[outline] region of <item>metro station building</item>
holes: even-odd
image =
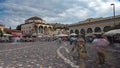
[[[111,17],[101,18],[90,18],[84,21],[81,21],[75,24],[73,24],[69,25],[70,34],[71,33],[75,33],[80,35],[81,34],[89,35],[98,33],[102,33],[106,32],[106,29],[108,29],[113,26],[119,24],[120,24],[120,15],[116,16],[114,17],[116,18]]]

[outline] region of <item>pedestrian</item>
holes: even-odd
[[[81,66],[79,67],[85,68],[85,59],[87,51],[86,52],[85,41],[83,38],[79,38],[79,40],[78,38],[75,44],[76,45],[73,45],[71,52],[76,51],[75,53],[78,53],[76,54],[73,53],[73,56],[77,55],[77,59],[75,60],[77,60],[77,64]],[[73,58],[74,60],[74,57]]]
[[[58,39],[58,42],[61,46],[62,40],[62,38],[60,36]]]
[[[101,65],[105,63],[105,55],[106,51],[105,50],[107,49],[105,49],[107,45],[108,47],[109,43],[107,39],[103,36],[101,34],[97,34],[95,39],[92,41],[94,42],[92,42],[95,47],[96,51],[97,51],[97,55],[100,66]]]

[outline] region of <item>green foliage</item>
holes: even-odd
[[[2,30],[0,28],[0,33],[2,33]]]
[[[0,36],[4,35],[3,34],[3,32],[0,28]]]
[[[106,26],[103,30],[105,32],[109,31],[110,29],[111,31],[111,27],[110,26]]]
[[[11,34],[11,32],[10,31],[6,31],[6,34]]]
[[[21,30],[21,25],[18,25],[16,28],[16,30]]]
[[[69,28],[67,27],[62,27],[64,28],[62,29],[69,30]]]

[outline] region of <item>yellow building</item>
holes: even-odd
[[[36,35],[44,35],[42,34],[47,35],[51,34],[51,33],[53,26],[48,24],[41,18],[34,16],[36,17],[32,17],[26,20],[25,19],[25,23],[21,25],[21,31],[22,31],[24,35],[31,35],[29,36]]]
[[[0,25],[0,37],[3,36],[4,32],[4,30],[5,26],[1,24]]]
[[[120,15],[116,16],[115,15],[115,20],[113,17],[99,18],[90,18],[86,20],[82,21],[79,22],[75,24],[71,24],[69,27],[70,33],[83,34],[89,35],[99,33],[103,33],[107,30],[105,29],[108,29],[115,25],[120,24]]]
[[[4,25],[0,24],[0,29],[3,33],[3,31],[5,27]]]

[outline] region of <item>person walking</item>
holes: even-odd
[[[75,44],[75,46],[74,44],[71,50],[71,52],[74,52],[76,54],[73,54],[73,60],[75,55],[76,56],[78,57],[74,60],[77,60],[77,64],[82,68],[85,68],[85,59],[87,51],[86,52],[85,41],[83,38],[79,38],[79,40],[78,38]]]
[[[95,38],[92,43],[94,44],[92,45],[94,45],[97,52],[98,60],[100,65],[105,64],[105,57],[106,59],[105,55],[106,51],[105,52],[106,49],[105,48],[110,44],[106,38],[100,34],[97,34]]]

